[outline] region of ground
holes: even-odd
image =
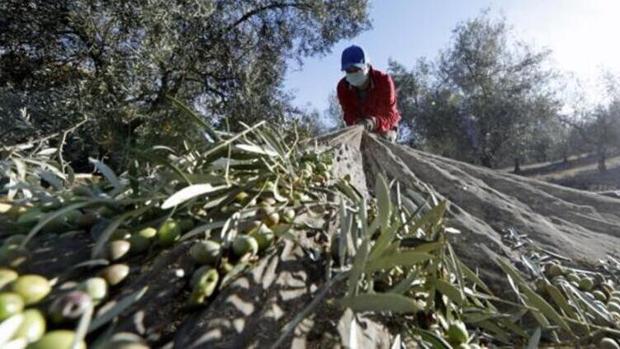
[[[567,162],[561,160],[557,161],[533,164],[524,166],[520,174],[524,176],[546,181],[578,189],[600,192],[616,190],[620,190],[620,154],[616,153],[607,160],[607,171],[601,173],[597,168],[597,160],[595,155],[586,154],[570,157]],[[512,169],[504,169],[504,171],[512,171]]]

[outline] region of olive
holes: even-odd
[[[617,342],[613,339],[608,337],[605,337],[600,340],[598,348],[601,349],[620,349],[620,347]]]
[[[453,344],[457,344],[466,343],[469,337],[467,329],[464,323],[460,321],[455,321],[450,324],[446,334],[449,342]]]
[[[150,240],[147,238],[143,236],[138,233],[133,233],[129,239],[130,247],[130,252],[136,254],[137,254],[141,253],[149,249],[150,244]]]
[[[262,251],[271,245],[275,237],[274,233],[268,226],[262,225],[257,228],[253,229],[248,235],[252,237],[257,241],[258,245],[258,249]]]
[[[10,266],[8,267],[16,268],[23,264],[27,260],[28,256],[28,251],[24,248],[18,246],[20,245],[11,244],[13,245],[3,245],[0,249],[0,265]]]
[[[286,223],[292,223],[296,215],[295,210],[291,208],[286,208],[288,209],[285,209],[282,215],[282,217]]]
[[[0,204],[0,206],[5,206],[6,211],[0,211],[0,213],[2,213],[10,219],[14,221],[18,219],[21,215],[28,211],[28,208],[24,206],[13,205],[9,204]]]
[[[143,339],[139,336],[135,334],[127,332],[120,332],[115,334],[110,338],[107,341],[100,349],[149,349],[148,345],[144,344]]]
[[[108,287],[106,282],[103,278],[99,277],[91,277],[78,285],[78,289],[87,293],[91,298],[95,304],[97,304],[107,297],[108,291]]]
[[[592,279],[588,277],[583,277],[585,278],[581,278],[579,282],[579,288],[585,291],[587,291],[591,290],[594,284],[593,279]]]
[[[147,239],[149,239],[154,238],[157,234],[157,229],[156,229],[152,227],[146,227],[148,228],[141,229],[137,234]]]
[[[116,261],[122,258],[127,255],[131,247],[130,241],[125,240],[114,240],[108,242],[107,251],[107,255],[110,260]]]
[[[234,198],[236,202],[242,204],[246,204],[250,196],[249,195],[247,192],[241,191]]]
[[[265,217],[265,221],[264,221],[267,226],[271,227],[278,224],[280,221],[280,215],[276,212],[274,212],[269,214]]]
[[[592,293],[596,299],[600,301],[605,302],[607,298],[604,292],[603,292],[599,290],[596,290],[592,292]]]
[[[121,283],[129,274],[129,267],[125,264],[114,264],[109,266],[102,270],[101,277],[106,280],[106,281],[110,286],[114,286]]]
[[[615,302],[610,301],[607,305],[607,309],[611,312],[619,312],[620,314],[620,304],[619,304]]]
[[[130,238],[131,236],[130,232],[126,229],[118,229],[114,231],[110,237],[109,241],[120,240],[126,240]]]
[[[551,278],[562,275],[566,272],[562,266],[555,263],[551,263],[553,264],[548,265],[545,271],[546,271],[546,275],[550,278]]]
[[[192,277],[192,282],[193,290],[190,296],[190,304],[203,304],[206,298],[212,295],[216,287],[219,280],[219,275],[216,269],[208,267],[202,267],[195,272]]]
[[[576,273],[571,273],[567,275],[567,279],[568,281],[576,283],[578,285],[581,279],[580,278]]]
[[[28,349],[71,349],[71,346],[75,338],[75,332],[68,330],[55,330],[47,333],[40,339],[36,342],[28,346]],[[79,349],[86,349],[86,343],[82,340],[77,347]]]
[[[186,232],[190,230],[195,227],[194,220],[191,218],[184,218],[178,221],[178,222],[181,232]]]
[[[97,213],[93,212],[86,212],[77,218],[75,222],[77,226],[83,229],[89,228],[92,226],[98,221],[100,217]]]
[[[24,302],[21,297],[17,294],[12,292],[2,292],[0,295],[0,321],[3,321],[11,316],[21,312],[24,307]]]
[[[232,243],[233,251],[237,256],[242,256],[248,253],[252,255],[256,254],[258,251],[258,244],[255,238],[247,235],[239,235],[235,237]]]
[[[181,233],[181,229],[179,225],[174,219],[167,219],[160,227],[157,233],[159,242],[163,247],[171,246],[174,242],[180,238]]]
[[[80,317],[88,309],[93,305],[91,297],[83,291],[75,290],[58,297],[51,305],[49,311],[51,319],[56,322],[62,322],[68,320],[74,320]]]
[[[6,268],[0,268],[0,290],[4,288],[4,287],[12,282],[18,278],[18,274],[14,270]]]
[[[12,338],[25,338],[29,343],[34,342],[40,339],[44,334],[46,330],[46,323],[45,318],[39,310],[35,309],[28,309],[23,312],[24,319],[16,332]]]
[[[72,210],[68,212],[63,216],[66,222],[71,225],[78,225],[78,223],[83,215],[81,211],[77,210]]]
[[[222,249],[220,244],[214,241],[207,240],[205,241],[198,241],[191,246],[190,250],[190,254],[195,261],[202,264],[215,264],[219,259],[221,255]]]
[[[48,280],[40,275],[30,274],[18,277],[13,283],[12,286],[12,291],[20,295],[26,305],[32,305],[44,299],[51,291],[51,286]]]

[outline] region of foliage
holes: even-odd
[[[195,260],[194,275],[188,275],[186,311],[209,304],[223,288],[261,258],[275,250],[284,241],[299,242],[305,231],[324,232],[330,219],[337,216],[340,223],[331,242],[324,242],[318,254],[328,263],[325,290],[283,330],[281,341],[328,295],[327,289],[347,280],[333,304],[360,312],[371,312],[380,317],[398,320],[397,331],[424,347],[444,347],[527,344],[534,348],[540,341],[568,345],[596,343],[604,336],[619,337],[611,300],[616,293],[615,264],[610,263],[600,272],[611,277],[581,282],[590,273],[577,270],[579,281],[564,270],[557,274],[558,258],[532,246],[521,258],[530,271],[515,269],[509,261],[486,251],[506,273],[516,295],[515,301],[494,295],[490,288],[454,254],[448,236],[460,233],[444,224],[448,203],[431,195],[426,203],[407,199],[398,183],[377,175],[373,199],[365,201],[345,178],[331,178],[332,155],[329,148],[298,150],[299,139],[288,143],[262,122],[237,133],[216,131],[185,107],[181,110],[213,140],[184,145],[182,151],[159,145],[134,155],[134,166],[118,174],[96,158],[91,160],[102,177],[71,175],[71,170],[54,160],[59,151],[36,145],[3,153],[3,176],[9,180],[7,196],[0,205],[4,230],[0,258],[3,264],[18,269],[31,258],[25,247],[35,246],[44,236],[58,234],[90,234],[93,241],[90,257],[70,270],[74,278],[86,282],[99,270],[111,289],[106,300],[117,303],[103,311],[104,303],[91,305],[72,321],[65,322],[64,329],[75,329],[76,338],[90,341],[114,341],[113,331],[100,331],[114,326],[114,319],[127,313],[132,305],[148,295],[148,287],[131,293],[123,292],[122,282],[131,268],[123,263],[148,263],[166,249],[191,241],[190,256]],[[609,309],[605,310],[595,303],[593,289],[602,289]],[[54,285],[54,298],[68,301],[57,294],[59,285]],[[13,318],[0,326],[8,326],[20,319]],[[522,237],[511,234],[505,241]],[[137,250],[136,242],[147,245]],[[130,341],[141,342],[137,335]],[[52,171],[53,177],[41,174]],[[118,250],[125,244],[131,247]]]
[[[176,119],[164,96],[171,95],[195,107],[211,122],[225,127],[224,117],[230,118],[232,129],[238,130],[239,121],[253,124],[263,119],[281,124],[289,109],[289,98],[282,89],[282,80],[288,61],[327,52],[339,39],[352,37],[369,26],[367,0],[329,1],[308,0],[291,2],[268,0],[253,0],[240,3],[220,0],[107,2],[103,1],[7,1],[0,3],[0,85],[3,97],[0,107],[2,130],[11,130],[21,108],[28,106],[31,132],[3,134],[3,144],[11,144],[33,138],[32,133],[47,134],[88,116],[92,123],[83,133],[81,156],[85,153],[95,156],[110,156],[113,166],[127,160],[126,147],[138,144],[165,144],[173,147],[192,135],[191,124]]]
[[[579,100],[575,101],[579,108],[572,113],[563,117],[562,121],[566,124],[571,126],[580,139],[589,149],[595,153],[598,159],[598,168],[601,173],[607,170],[606,161],[607,158],[613,150],[620,147],[620,84],[616,78],[608,73],[602,76],[602,84],[605,90],[602,101],[593,106],[589,106],[579,105]]]
[[[547,68],[548,51],[536,51],[522,43],[511,40],[510,31],[504,19],[495,20],[484,14],[458,25],[453,32],[453,41],[450,47],[441,53],[436,62],[419,61],[410,71],[396,62],[391,63],[390,69],[399,88],[400,105],[405,123],[410,127],[416,143],[444,155],[488,166],[496,166],[506,157],[515,157],[520,160],[529,157],[528,151],[540,143],[548,129],[547,125],[555,118],[559,104],[550,85],[554,77],[553,71]]]

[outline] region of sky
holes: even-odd
[[[285,82],[285,88],[293,94],[295,106],[323,111],[328,107],[328,95],[335,91],[335,86],[343,74],[340,70],[340,56],[343,49],[353,43],[364,47],[374,67],[385,71],[390,58],[410,68],[419,57],[434,59],[442,49],[449,47],[453,29],[457,24],[480,14],[483,9],[489,9],[493,16],[503,16],[512,28],[514,37],[539,49],[548,49],[552,51],[551,62],[555,68],[580,80],[589,100],[596,100],[600,94],[595,87],[603,69],[616,73],[620,71],[620,19],[620,0],[375,0],[371,2],[370,17],[373,29],[360,33],[356,38],[339,41],[328,55],[303,59],[303,64],[290,63]]]

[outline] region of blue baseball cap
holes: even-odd
[[[341,60],[341,70],[343,71],[351,67],[357,67],[361,69],[363,68],[367,62],[365,53],[362,47],[356,45],[352,45],[343,50]]]

